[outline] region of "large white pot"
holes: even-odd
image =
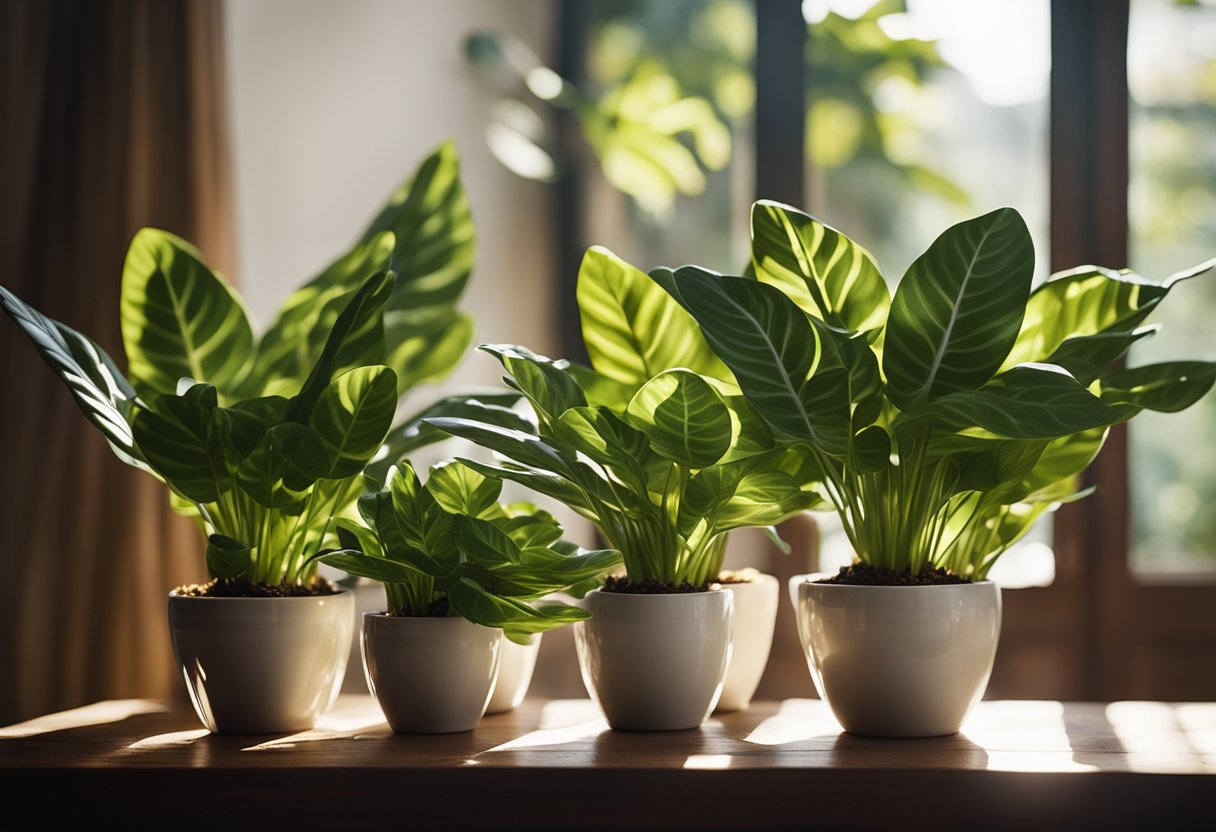
[[[735,618],[732,650],[721,694],[716,708],[718,712],[739,711],[748,707],[766,667],[772,644],[778,605],[779,585],[777,578],[767,574],[760,574],[747,582],[722,584],[723,588],[734,596]]]
[[[583,680],[590,697],[598,704],[612,728],[630,730],[678,730],[698,727],[713,709],[719,697],[730,653],[734,618],[734,595],[723,590],[673,594],[643,594],[611,593],[595,589],[583,601],[592,618],[574,624],[575,642]]]
[[[311,729],[334,702],[343,680],[354,621],[354,597],[344,590],[335,595],[273,598],[224,598],[183,596],[174,591],[168,597],[169,632],[177,661],[196,713],[209,730],[223,734],[264,734],[297,732]]]
[[[497,682],[486,711],[487,714],[505,713],[515,709],[523,702],[530,684],[536,665],[542,634],[534,634],[530,645],[522,645],[504,638],[502,642],[500,664]]]
[[[1001,597],[999,587],[990,581],[967,584],[932,586],[859,586],[814,583],[821,575],[812,575],[796,585],[798,629],[816,688],[846,732],[881,737],[920,737],[953,734],[983,694],[992,669],[1001,625]]]
[[[501,630],[478,625],[458,617],[404,617],[368,612],[363,614],[361,645],[366,678],[394,732],[417,734],[453,733],[472,730],[485,712],[498,675],[503,635]]]

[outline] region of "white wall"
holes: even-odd
[[[476,340],[521,343],[552,355],[557,349],[551,276],[550,190],[509,173],[490,156],[482,139],[491,98],[464,64],[462,39],[475,28],[511,31],[543,55],[549,49],[552,3],[547,0],[343,0],[229,0],[225,11],[233,146],[235,155],[239,257],[236,278],[259,325],[266,326],[282,298],[352,243],[372,215],[429,150],[447,137],[457,141],[477,231],[477,264],[463,305],[478,321]],[[471,355],[444,388],[462,389],[498,383],[497,362],[481,353]],[[420,390],[419,399],[435,394]]]

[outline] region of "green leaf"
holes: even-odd
[[[1160,329],[1160,325],[1140,327],[1129,332],[1117,331],[1108,331],[1065,339],[1052,353],[1046,363],[1060,366],[1069,371],[1080,383],[1088,385],[1100,376],[1104,370],[1127,353],[1132,344],[1144,337],[1153,334]]]
[[[286,417],[291,421],[306,424],[318,399],[335,376],[344,370],[354,367],[377,363],[384,350],[383,309],[393,289],[394,279],[392,273],[378,273],[370,278],[352,295],[335,322],[319,358],[298,394],[290,402]]]
[[[225,465],[230,475],[234,475],[241,462],[251,454],[262,440],[267,430],[271,425],[253,413],[239,408],[239,404],[231,408],[216,408],[212,417],[212,432],[208,443],[213,446],[218,441]]]
[[[478,348],[497,358],[514,379],[516,388],[528,398],[542,421],[554,421],[569,408],[588,405],[586,399],[577,382],[552,360],[519,346],[485,344]]]
[[[593,460],[628,478],[636,478],[653,455],[645,434],[635,429],[605,407],[573,407],[564,412],[558,422],[562,439]]]
[[[1099,453],[1109,432],[1108,428],[1101,427],[1057,438],[1050,441],[1031,470],[1017,487],[1012,489],[1005,495],[1008,500],[1022,500],[1032,495],[1043,491],[1052,485],[1066,480],[1070,482],[1090,465]]]
[[[673,294],[697,320],[711,346],[733,372],[748,402],[777,433],[790,439],[806,441],[838,456],[847,452],[848,427],[848,373],[838,366],[814,379],[808,378],[820,359],[819,336],[805,314],[779,290],[764,283],[719,275],[694,267],[684,267],[674,272],[658,269],[651,276]]]
[[[705,468],[719,461],[729,449],[732,436],[732,423],[730,413],[717,392],[700,376],[692,372],[677,369],[663,372],[648,381],[637,393],[629,404],[627,412],[632,421],[650,440],[652,449],[666,458],[693,469]]]
[[[453,609],[469,621],[489,627],[502,628],[512,640],[525,641],[528,635],[558,628],[572,622],[588,618],[589,614],[585,610],[554,602],[532,606],[518,599],[501,597],[491,593],[477,582],[467,577],[462,577],[450,587],[448,598]]]
[[[761,199],[753,205],[751,216],[753,262],[757,278],[780,289],[806,312],[840,329],[858,332],[883,327],[891,301],[887,285],[870,253],[843,234],[793,207]]]
[[[530,595],[541,595],[567,590],[572,587],[590,580],[597,580],[621,563],[620,553],[612,549],[594,550],[579,549],[573,553],[562,553],[550,548],[534,546],[523,548],[518,565],[510,570],[511,580],[517,585],[525,585]]]
[[[343,550],[339,550],[317,558],[323,563],[357,576],[385,583],[408,583],[418,579],[420,572],[407,562]]]
[[[216,409],[212,400],[209,409],[196,395],[188,398],[169,395],[158,397],[154,410],[144,409],[137,413],[133,427],[134,437],[142,456],[178,493],[197,503],[214,502],[232,486],[221,440],[213,439],[213,416]]]
[[[598,517],[591,505],[584,497],[578,486],[565,476],[511,464],[492,465],[460,457],[459,461],[486,475],[516,482],[538,493],[554,499],[596,523]]]
[[[646,275],[604,248],[593,247],[584,254],[578,275],[577,296],[584,342],[593,367],[604,376],[635,387],[668,369],[681,368],[716,377],[729,377],[729,371],[709,348],[694,321],[680,305]]]
[[[301,424],[289,422],[268,429],[255,449],[241,463],[236,472],[236,481],[240,488],[261,506],[268,508],[281,508],[293,505],[304,499],[307,489],[325,474],[330,463],[324,443],[313,431]]]
[[[239,578],[252,566],[252,547],[220,534],[213,534],[208,537],[206,552],[206,561],[209,574],[213,577],[222,580]]]
[[[0,285],[0,305],[29,338],[40,355],[65,384],[76,403],[89,421],[103,433],[117,456],[126,463],[145,470],[151,470],[136,447],[131,425],[139,400],[135,390],[107,353],[89,338],[69,327],[43,315]]]
[[[1216,378],[1216,363],[1199,361],[1172,361],[1115,371],[1101,378],[1101,396],[1104,401],[1121,406],[1130,406],[1128,417],[1142,409],[1164,412],[1177,412],[1189,407],[1210,390]]]
[[[1011,369],[980,390],[958,392],[945,396],[915,414],[902,414],[896,424],[905,426],[936,420],[948,429],[977,426],[1000,436],[1018,439],[1047,439],[1109,425],[1119,420],[1119,412],[1088,391],[1062,369],[1048,365],[1027,364]]]
[[[382,366],[355,368],[336,378],[323,390],[309,416],[308,425],[324,444],[330,462],[323,477],[333,479],[343,479],[360,474],[367,462],[380,447],[395,414],[397,395],[396,377],[392,370]]]
[[[565,476],[572,476],[574,468],[579,464],[567,453],[537,436],[517,430],[456,418],[435,418],[425,422],[448,434],[466,439],[478,445],[500,453],[518,463]]]
[[[386,553],[382,544],[374,531],[348,517],[340,517],[335,522],[337,536],[343,548],[355,550],[367,555],[377,557],[385,557]]]
[[[168,232],[145,227],[138,232],[131,243],[123,269],[120,310],[124,346],[132,379],[142,395],[173,394],[181,377],[212,383],[223,389],[236,385],[247,371],[253,347],[253,333],[241,300],[234,290],[204,264],[196,248]]]
[[[735,528],[773,526],[809,509],[819,502],[818,496],[811,492],[802,490],[794,478],[783,472],[762,470],[753,472],[742,478],[727,501],[717,511],[713,529],[715,535]]]
[[[956,225],[944,232],[910,267],[898,287],[891,307],[883,353],[883,366],[891,401],[904,410],[915,408],[949,393],[976,389],[993,377],[1013,346],[1022,322],[1033,274],[1034,252],[1030,235],[1020,215],[1012,208],[1005,208]]]
[[[548,512],[537,510],[527,514],[518,514],[498,522],[499,527],[517,544],[522,548],[529,547],[546,547],[558,541],[562,533],[562,528]]]
[[[859,471],[866,472],[876,472],[884,469],[889,466],[892,447],[890,436],[882,426],[876,425],[869,425],[854,436],[854,448],[855,462]]]
[[[400,396],[419,384],[442,382],[460,362],[467,352],[473,339],[474,329],[473,319],[468,314],[445,308],[442,315],[428,320],[419,321],[417,316],[390,311],[385,314],[385,342],[393,346],[384,362],[396,372],[399,381],[398,390]]]
[[[432,467],[425,487],[442,508],[449,513],[474,517],[481,514],[494,505],[501,491],[501,481],[485,475],[457,461],[448,461]]]
[[[523,559],[522,549],[505,531],[491,522],[473,517],[459,515],[454,518],[453,533],[456,544],[462,555],[462,562],[492,569],[499,566],[519,564]]]
[[[589,405],[597,407],[607,407],[619,415],[624,413],[628,403],[640,385],[622,382],[579,364],[563,360],[554,364],[573,378],[581,388]]]

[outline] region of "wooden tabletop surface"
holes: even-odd
[[[0,729],[0,780],[7,790],[50,788],[73,799],[45,809],[65,821],[77,810],[93,818],[104,805],[131,821],[151,821],[173,811],[173,826],[259,826],[280,820],[295,827],[401,828],[402,817],[438,828],[493,824],[498,828],[795,828],[887,828],[920,820],[937,828],[1018,828],[1074,820],[1091,829],[1100,821],[1116,828],[1185,820],[1191,811],[1212,813],[1216,774],[1216,703],[999,701],[981,702],[958,736],[887,741],[843,734],[823,702],[799,699],[755,703],[747,712],[713,716],[700,730],[657,733],[611,732],[588,700],[529,701],[515,713],[486,717],[473,732],[439,736],[393,736],[371,696],[344,696],[314,731],[285,737],[210,736],[186,705],[149,700],[107,701]]]

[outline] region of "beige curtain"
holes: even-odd
[[[166,228],[196,243],[216,267],[229,274],[233,256],[230,171],[223,79],[222,6],[220,0],[5,0],[0,15],[0,282],[42,311],[92,336],[121,363],[118,299],[124,250],[137,229],[146,224]],[[178,695],[183,685],[173,676],[166,627],[166,592],[176,584],[205,578],[199,535],[191,523],[170,513],[163,485],[118,462],[17,328],[0,315],[0,724],[104,698]]]

